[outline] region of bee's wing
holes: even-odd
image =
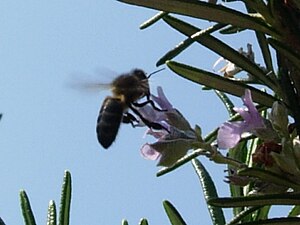
[[[103,90],[107,90],[111,88],[111,84],[109,83],[101,83],[93,81],[83,81],[73,80],[73,81],[68,83],[67,86],[75,90],[77,90],[87,92],[98,92]]]
[[[76,73],[71,74],[70,79],[66,82],[66,86],[75,90],[77,90],[85,92],[97,92],[105,90],[111,89],[111,82],[113,79],[111,78],[112,76],[110,71],[110,74],[106,73],[98,72],[96,74],[92,74]]]

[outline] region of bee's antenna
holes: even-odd
[[[159,69],[149,74],[147,77],[149,80],[150,76],[151,76],[156,73],[160,72],[161,71],[166,69],[164,68],[160,68],[162,69]]]

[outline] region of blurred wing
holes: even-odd
[[[70,82],[68,82],[67,86],[75,90],[87,92],[97,92],[110,89],[111,88],[111,84],[109,83],[101,83],[98,81],[90,81],[84,80],[72,79],[72,81]]]
[[[86,92],[97,92],[105,90],[111,89],[111,83],[113,79],[117,76],[117,74],[109,70],[104,72],[105,71],[97,69],[96,73],[91,74],[77,73],[75,73],[71,74],[70,77],[66,83],[66,86],[75,90]]]

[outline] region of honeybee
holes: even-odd
[[[128,112],[128,108],[141,119],[146,126],[156,129],[162,129],[163,127],[156,123],[151,122],[143,118],[141,114],[138,111],[136,107],[141,107],[147,104],[151,104],[156,110],[161,110],[155,106],[153,101],[150,98],[150,91],[149,84],[148,80],[150,76],[158,71],[151,74],[147,77],[144,71],[139,69],[135,69],[128,73],[125,73],[115,78],[111,84],[112,96],[107,96],[104,100],[98,116],[96,130],[97,134],[97,138],[99,142],[105,149],[109,148],[116,138],[119,128],[121,123],[131,123],[134,127],[134,122],[139,122],[134,115]],[[146,101],[142,103],[136,102],[143,97],[146,97]]]

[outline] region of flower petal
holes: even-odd
[[[240,108],[234,107],[234,111],[240,114],[244,121],[232,122],[226,122],[219,127],[218,135],[217,139],[219,148],[224,149],[233,147],[238,143],[241,138],[241,135],[246,132],[249,132],[253,134],[257,134],[257,131],[266,130],[266,126],[263,118],[258,111],[255,106],[252,100],[251,93],[250,89],[245,89],[245,95],[241,98],[245,106],[244,108]]]
[[[239,141],[241,138],[241,134],[246,130],[245,123],[240,121],[238,122],[226,122],[222,124],[218,131],[217,138],[218,147],[221,149],[226,149],[234,147]]]
[[[172,165],[186,154],[188,150],[192,148],[192,143],[193,145],[194,140],[180,139],[175,139],[173,140],[169,140],[156,142],[150,145],[156,150],[156,151],[161,153],[157,166],[163,166],[167,167],[172,166]]]
[[[158,96],[155,96],[151,94],[151,98],[164,110],[169,110],[173,109],[173,106],[172,105],[168,100],[165,95],[161,86],[158,86],[157,89]]]
[[[250,112],[258,112],[252,100],[251,91],[248,89],[245,90],[245,94],[242,98],[244,105],[248,108]]]
[[[141,153],[144,158],[151,160],[156,160],[160,157],[161,153],[158,152],[148,144],[144,144],[141,149]]]
[[[242,98],[243,101],[245,106],[247,107],[247,110],[243,110],[237,109],[237,112],[241,115],[251,128],[249,128],[249,130],[259,128],[263,128],[265,127],[262,116],[260,114],[256,108],[252,100],[251,91],[248,89],[245,90],[245,94]]]
[[[165,138],[166,136],[166,135],[170,134],[165,130],[163,130],[155,131],[151,129],[148,129],[146,133],[147,134],[151,135],[157,139],[160,140]]]

